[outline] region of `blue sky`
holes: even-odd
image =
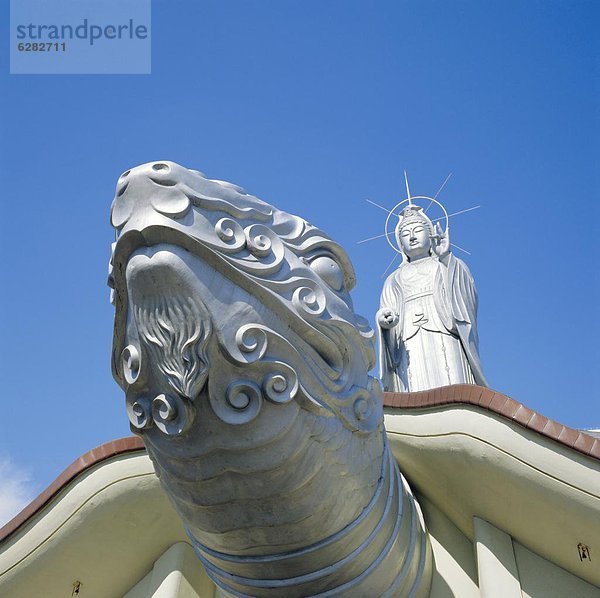
[[[483,206],[452,221],[452,240],[473,254],[464,258],[474,275],[480,296],[479,325],[483,366],[491,386],[547,416],[574,427],[600,427],[600,403],[595,376],[599,366],[598,267],[598,23],[600,4],[580,1],[287,1],[152,1],[152,74],[135,76],[10,76],[6,51],[0,57],[0,152],[3,184],[0,241],[3,286],[0,366],[3,388],[0,472],[12,471],[24,494],[39,492],[75,458],[100,443],[129,434],[123,395],[109,373],[113,312],[105,282],[112,235],[107,216],[117,178],[127,167],[164,158],[241,185],[254,194],[319,226],[347,248],[358,275],[354,306],[373,323],[384,271],[393,255],[383,240],[360,245],[356,241],[382,233],[385,213],[365,202],[366,197],[389,207],[405,197],[402,170],[408,170],[413,194],[433,195],[450,172],[454,173],[440,197],[451,213],[475,205]],[[5,2],[0,37],[8,40],[8,8]]]

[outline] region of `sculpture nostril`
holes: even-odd
[[[167,164],[161,163],[155,163],[157,164],[153,164],[152,169],[156,171],[167,171],[169,170],[169,166]]]
[[[130,173],[132,171],[128,170],[124,172],[120,177],[122,179],[126,178]]]

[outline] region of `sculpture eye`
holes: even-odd
[[[325,256],[321,256],[311,261],[310,266],[331,288],[337,291],[341,290],[343,286],[343,274],[340,267],[332,258]]]

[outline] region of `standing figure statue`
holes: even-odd
[[[477,294],[473,278],[465,263],[450,253],[449,229],[446,215],[446,231],[437,223],[435,227],[422,208],[414,203],[409,195],[408,204],[401,212],[395,230],[396,243],[403,258],[401,265],[386,279],[382,292],[377,318],[379,337],[380,376],[385,390],[395,392],[418,391],[459,383],[487,385],[482,369],[479,355],[477,325]]]

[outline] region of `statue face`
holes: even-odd
[[[431,244],[428,228],[424,223],[418,222],[414,222],[402,227],[400,231],[399,237],[402,251],[412,260],[428,256],[430,252]]]

